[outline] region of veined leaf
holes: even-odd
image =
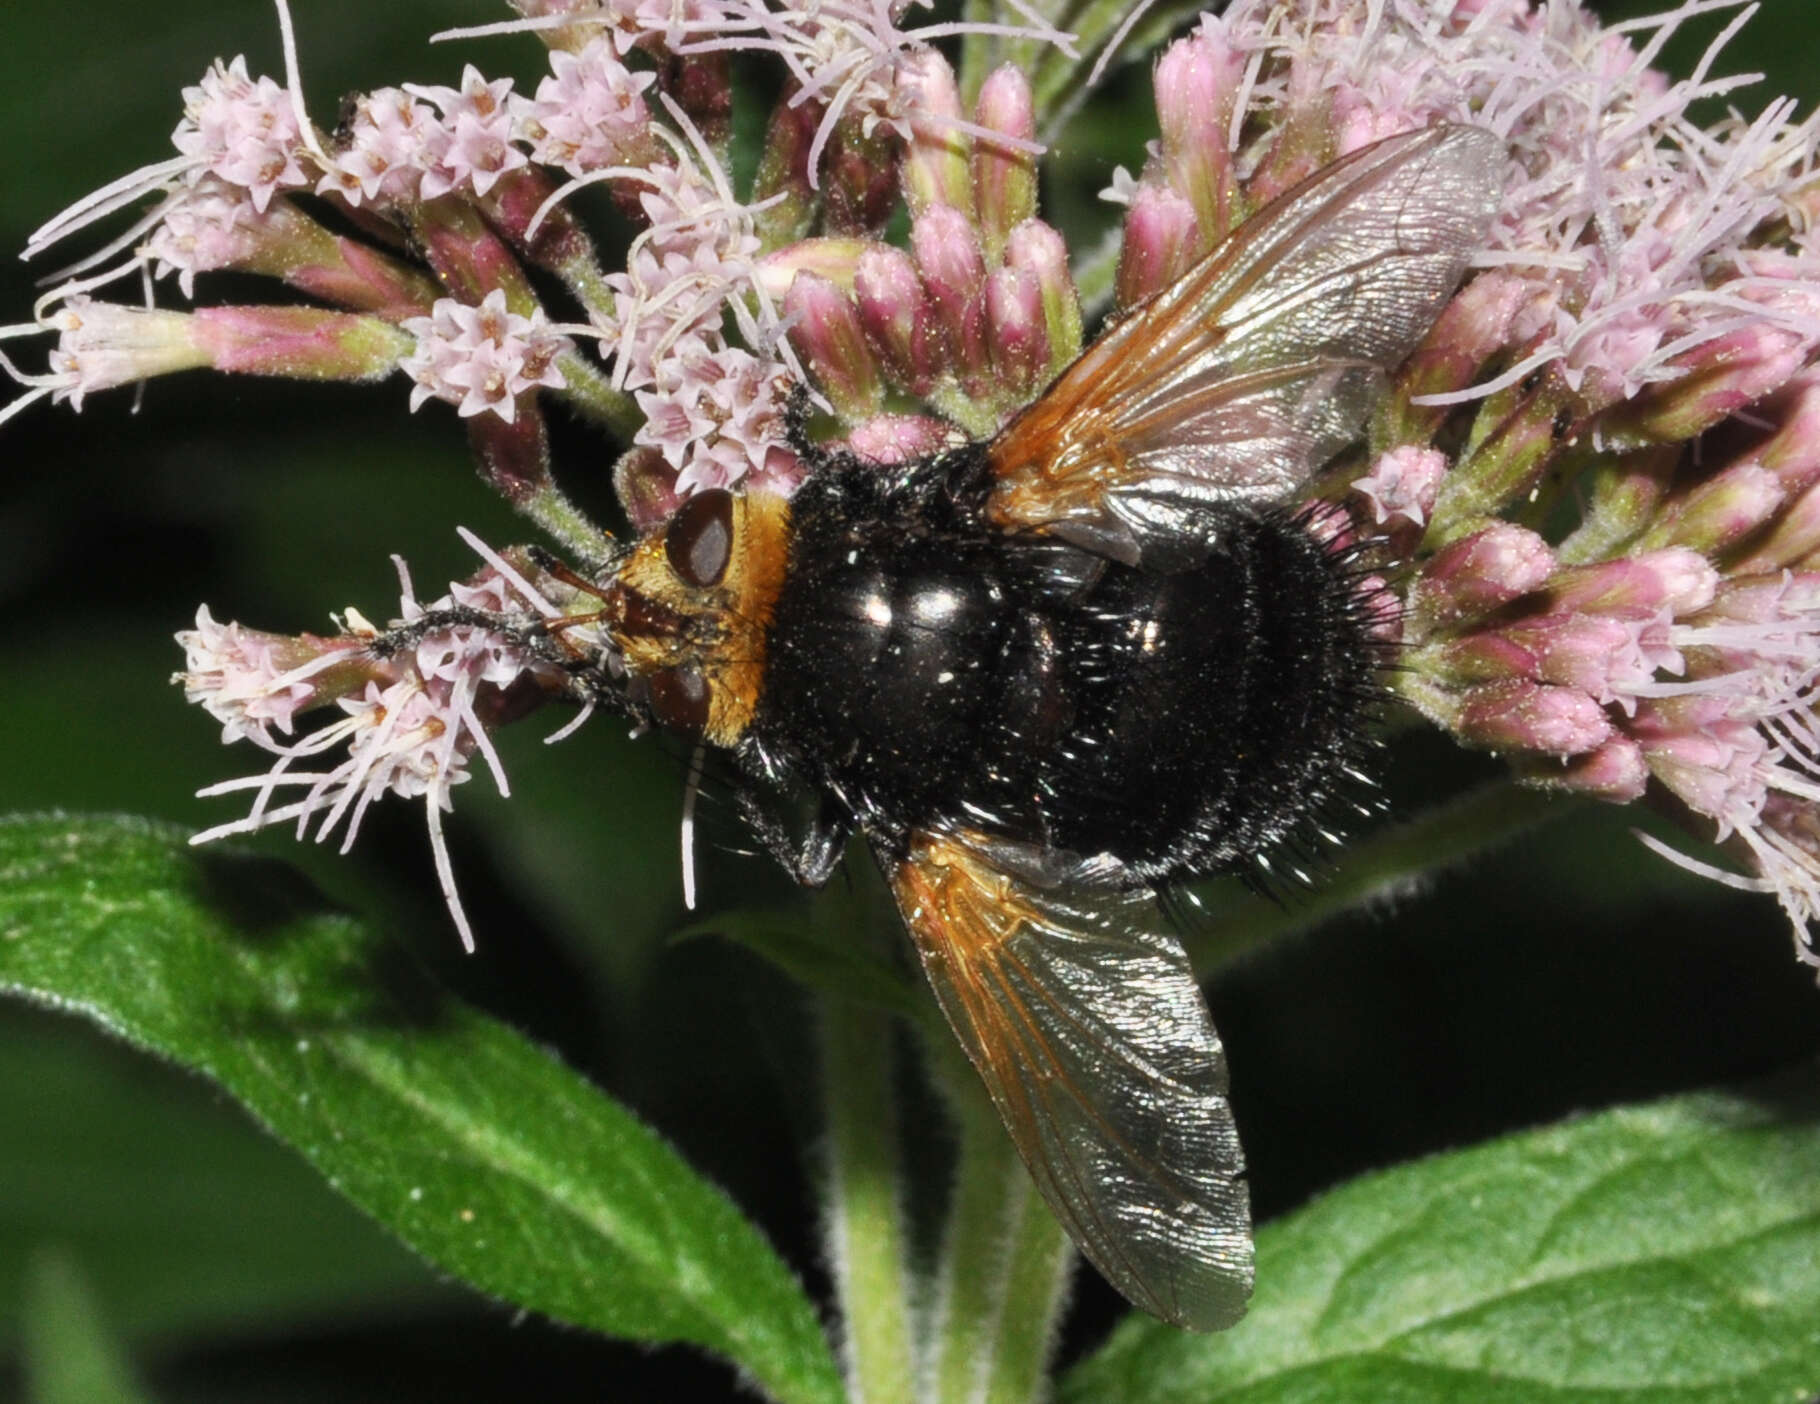
[[[1376,1174],[1342,1187],[1259,1232],[1256,1294],[1249,1316],[1225,1336],[1192,1337],[1136,1316],[1067,1377],[1061,1398],[1071,1404],[1349,1401],[1652,1404],[1794,1404],[1820,1391],[1820,1073],[1810,1068],[1750,1095],[1703,1094],[1597,1114]]]
[[[282,865],[229,853],[191,853],[177,831],[135,820],[47,816],[0,821],[0,989],[83,1015],[128,1040],[193,1068],[218,1082],[327,1176],[331,1184],[439,1267],[502,1299],[576,1325],[635,1340],[694,1342],[727,1357],[780,1401],[840,1400],[838,1372],[812,1305],[754,1226],[633,1115],[524,1038],[446,995],[404,954],[346,916],[325,914]]]
[[[68,1251],[123,1338],[135,1347],[169,1345],[174,1338],[269,1336],[278,1324],[327,1323],[419,1312],[456,1292],[327,1188],[306,1163],[254,1127],[212,1087],[110,1042],[86,1026],[23,1006],[9,1004],[0,1015],[0,1182],[6,1197],[0,1220],[0,1354],[11,1351],[23,1316],[24,1266],[46,1242]]]

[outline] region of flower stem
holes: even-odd
[[[556,364],[566,383],[558,395],[578,413],[607,429],[623,443],[630,441],[633,434],[645,420],[633,397],[625,391],[615,389],[606,375],[591,361],[576,350],[567,350],[557,357]]]
[[[932,1060],[956,1115],[961,1148],[938,1268],[934,1313],[928,1329],[931,1354],[926,1397],[940,1404],[1024,1404],[1044,1396],[1049,1357],[1073,1262],[1072,1246],[1033,1186],[1028,1173],[973,1075],[953,1046],[932,1046]]]
[[[612,538],[598,527],[554,484],[547,484],[536,493],[514,504],[518,510],[561,546],[573,559],[585,562],[598,562],[604,558],[612,543]]]
[[[1010,1224],[1010,1248],[997,1343],[983,1396],[987,1404],[1026,1404],[1046,1397],[1048,1369],[1076,1260],[1074,1247],[1031,1181],[1020,1160],[1014,1169],[1022,1190],[1022,1204]]]
[[[892,1083],[892,1018],[855,1002],[830,998],[823,1002],[822,1030],[829,1172],[826,1235],[845,1331],[844,1352],[848,1391],[853,1404],[914,1404],[916,1377],[912,1345],[907,1233],[904,1215],[898,1127]]]

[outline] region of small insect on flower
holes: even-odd
[[[791,433],[809,474],[788,498],[757,488],[703,490],[584,581],[599,609],[522,629],[548,659],[566,646],[574,695],[732,754],[741,810],[767,849],[803,884],[824,884],[857,831],[885,870],[930,983],[1042,1193],[1081,1249],[1134,1304],[1187,1329],[1221,1329],[1243,1315],[1254,1275],[1249,1206],[1222,1045],[1157,894],[1210,872],[1267,872],[1270,856],[1309,838],[1358,770],[1381,657],[1382,601],[1327,523],[1290,500],[1322,464],[1355,440],[1385,374],[1416,348],[1484,239],[1500,192],[1505,149],[1489,131],[1440,124],[1354,151],[1259,211],[1175,282],[1123,316],[994,438],[887,467],[811,443],[801,395]],[[805,832],[792,831],[805,799],[819,806]]]

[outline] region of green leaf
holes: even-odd
[[[0,1219],[0,1354],[8,1350],[23,1312],[21,1270],[41,1244],[55,1241],[73,1253],[117,1327],[132,1342],[160,1345],[210,1332],[269,1336],[280,1322],[330,1322],[418,1310],[454,1294],[420,1263],[329,1190],[307,1165],[253,1126],[212,1087],[132,1052],[67,1019],[11,1004],[0,1008],[0,1180],[6,1195]]]
[[[191,853],[175,831],[135,820],[49,817],[0,820],[0,988],[83,1015],[133,1042],[206,1073],[306,1156],[331,1184],[438,1266],[496,1296],[563,1321],[634,1340],[695,1342],[736,1362],[778,1400],[838,1401],[838,1372],[812,1306],[786,1268],[737,1209],[624,1109],[514,1032],[460,1004],[426,978],[410,957],[343,915],[326,914],[283,865],[228,853]]]
[[[1259,1232],[1257,1295],[1248,1318],[1223,1337],[1193,1337],[1135,1317],[1065,1379],[1064,1401],[1180,1402],[1471,1401],[1519,1404],[1597,1399],[1607,1404],[1736,1404],[1809,1399],[1820,1384],[1820,1074],[1807,1066],[1797,1075],[1742,1096],[1702,1094],[1588,1116],[1360,1179]]]
[[[133,1381],[128,1362],[104,1321],[87,1282],[67,1253],[53,1249],[35,1254],[28,1274],[26,1321],[32,1404],[139,1404],[145,1397]]]

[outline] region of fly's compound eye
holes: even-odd
[[[710,692],[708,684],[700,669],[691,664],[658,670],[647,678],[648,697],[653,715],[660,724],[687,737],[699,737],[706,729],[710,714]]]
[[[667,560],[674,573],[687,585],[707,589],[720,583],[729,565],[733,534],[733,496],[726,489],[711,489],[694,494],[678,508],[667,528],[664,543]]]

